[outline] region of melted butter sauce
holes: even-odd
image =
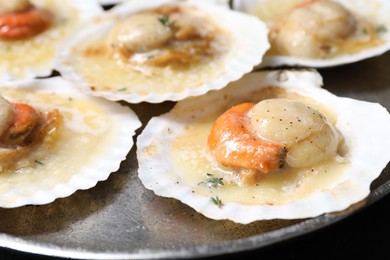
[[[342,178],[344,173],[348,166],[346,160],[340,156],[313,166],[309,168],[304,168],[296,169],[287,167],[262,175],[256,182],[251,185],[245,185],[237,184],[237,172],[226,167],[222,168],[214,161],[210,158],[207,148],[207,139],[210,128],[214,121],[224,110],[222,109],[205,116],[197,118],[186,125],[181,133],[177,136],[173,142],[170,157],[175,166],[181,174],[177,177],[182,182],[192,187],[193,192],[212,197],[218,196],[223,202],[233,202],[244,204],[278,205],[285,204],[324,190],[330,189]],[[329,117],[329,122],[335,122],[335,116],[326,108],[313,101],[301,96],[294,95],[290,95],[291,98],[300,100],[313,107]],[[212,174],[214,177],[223,178],[225,184],[217,188],[211,188],[201,183],[207,180],[207,174]]]
[[[42,0],[32,2],[38,7],[45,8],[54,14],[54,21],[48,30],[39,35],[25,40],[11,41],[4,41],[0,40],[0,74],[8,73],[15,78],[23,78],[28,76],[29,71],[35,72],[40,74],[45,73],[51,68],[55,54],[57,44],[59,40],[64,38],[73,30],[78,19],[78,11],[73,7],[69,5],[66,1]]]
[[[9,191],[17,187],[18,194],[23,195],[28,195],[39,187],[46,190],[59,183],[66,183],[76,173],[85,168],[91,160],[95,160],[106,147],[109,147],[112,140],[108,127],[111,123],[109,112],[92,102],[75,97],[50,93],[40,93],[27,90],[18,90],[6,88],[2,88],[1,94],[10,101],[30,104],[39,110],[46,111],[58,108],[63,117],[63,123],[59,128],[53,145],[49,146],[45,144],[39,146],[20,161],[18,162],[15,169],[3,170],[0,173],[0,193],[4,194]],[[50,107],[44,104],[51,104]],[[95,145],[99,142],[99,146]]]
[[[375,47],[384,43],[377,34],[376,27],[381,25],[376,24],[372,24],[367,20],[357,16],[357,29],[351,36],[345,39],[336,40],[331,43],[331,51],[327,54],[327,58],[356,53],[366,49]],[[247,12],[258,17],[269,25],[273,24],[277,21],[281,19],[295,7],[308,1],[306,0],[266,0],[260,5],[256,5]],[[284,53],[280,53],[271,42],[271,48],[267,51],[266,55],[285,55]]]
[[[211,45],[215,54],[209,57],[205,56],[195,63],[191,63],[184,66],[155,66],[138,64],[132,64],[116,57],[106,42],[107,35],[102,35],[91,42],[73,49],[73,56],[78,57],[77,62],[72,63],[78,73],[88,82],[93,86],[93,90],[106,91],[111,91],[125,93],[137,93],[141,95],[146,95],[152,92],[158,94],[173,92],[181,93],[189,88],[188,82],[191,82],[191,88],[196,88],[201,86],[211,78],[215,78],[223,74],[225,70],[224,61],[224,55],[229,48],[230,39],[228,34],[215,26],[215,37]],[[203,15],[201,19],[205,19],[209,24],[213,24],[208,18]],[[200,15],[198,11],[195,15]],[[185,11],[190,13],[191,10]]]

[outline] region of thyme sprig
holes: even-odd
[[[387,30],[386,26],[382,25],[378,25],[376,28],[376,32],[379,33],[383,33],[387,32]]]
[[[161,22],[161,24],[168,27],[168,25],[169,27],[171,23],[170,18],[168,15],[165,14],[161,17],[157,19]]]
[[[223,207],[223,203],[221,199],[217,196],[214,198],[215,197],[211,197],[212,202],[217,206],[219,207],[217,208],[221,208]]]
[[[38,160],[34,160],[35,163],[40,165],[44,165],[44,163]]]
[[[212,174],[207,173],[207,176],[205,181],[199,183],[198,185],[205,185],[211,188],[217,188],[224,185],[223,178],[214,177]]]
[[[127,87],[123,87],[116,90],[121,92],[122,91],[126,91],[127,89]]]

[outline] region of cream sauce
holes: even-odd
[[[112,122],[109,111],[93,102],[88,100],[84,100],[79,97],[65,94],[45,93],[33,92],[27,89],[21,90],[10,89],[5,87],[1,89],[1,94],[9,100],[14,102],[27,103],[42,111],[46,111],[58,108],[63,117],[63,123],[59,128],[54,141],[53,145],[41,145],[24,159],[18,162],[15,169],[3,170],[0,173],[0,194],[4,194],[9,191],[17,187],[18,194],[23,195],[28,195],[40,188],[47,190],[59,183],[65,183],[93,160],[96,160],[113,141],[113,136],[111,128]]]
[[[4,41],[0,40],[0,75],[9,73],[14,78],[24,78],[28,76],[29,71],[42,74],[47,72],[48,68],[51,68],[59,40],[64,39],[71,31],[75,29],[79,15],[77,10],[65,1],[43,0],[36,1],[32,1],[35,6],[46,9],[54,14],[54,22],[49,29],[41,34],[29,39],[16,41]]]
[[[222,168],[210,158],[207,149],[207,137],[211,126],[214,121],[224,110],[220,110],[194,119],[185,126],[180,134],[176,136],[173,142],[170,157],[175,167],[180,174],[177,178],[182,182],[192,187],[193,192],[204,195],[214,197],[218,196],[223,202],[234,202],[242,204],[279,205],[295,201],[314,193],[332,188],[342,176],[349,164],[340,156],[321,163],[312,167],[296,169],[290,168],[285,168],[263,175],[253,185],[245,186],[240,185],[235,182],[234,169]],[[336,118],[329,110],[312,100],[296,95],[288,95],[285,93],[279,93],[278,95],[300,100],[328,116],[330,122],[335,122]],[[217,188],[209,188],[207,185],[199,184],[205,181],[207,177],[207,173],[220,178],[224,178],[224,185]],[[262,98],[269,97],[268,93]],[[258,94],[254,98],[262,96]]]
[[[196,88],[201,86],[213,79],[222,75],[225,71],[224,61],[230,45],[230,36],[215,25],[215,29],[217,33],[212,43],[214,54],[208,57],[203,57],[199,62],[193,63],[184,66],[164,66],[160,67],[144,64],[133,64],[126,62],[122,59],[118,59],[107,44],[107,35],[101,35],[100,37],[94,38],[93,42],[73,49],[72,55],[79,58],[72,60],[71,65],[75,71],[83,77],[91,86],[91,90],[124,93],[136,93],[142,95],[146,95],[150,93],[161,94],[174,92],[177,93],[183,92],[190,88]],[[212,24],[204,15],[203,19]]]
[[[380,25],[370,23],[371,19],[366,19],[357,14],[357,16],[357,27],[354,33],[349,37],[345,39],[339,39],[332,42],[330,47],[332,50],[327,54],[325,58],[335,57],[341,55],[357,53],[357,52],[383,44],[383,42],[377,34],[376,29]],[[270,35],[272,35],[272,31],[273,25],[277,24],[277,22],[288,14],[292,8],[309,1],[305,0],[267,0],[260,3],[262,4],[255,5],[247,11],[249,13],[258,17],[267,23],[271,27]],[[276,39],[270,38],[271,47],[265,55],[289,55],[274,47]],[[318,54],[318,58],[324,58],[320,54]],[[351,10],[354,15],[356,14],[353,10]]]

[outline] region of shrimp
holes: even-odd
[[[215,121],[211,128],[208,138],[208,148],[214,158],[221,164],[232,167],[237,167],[251,170],[255,170],[264,173],[280,168],[284,165],[287,151],[284,145],[264,139],[249,129],[250,119],[247,113],[254,107],[254,103],[244,103],[233,107],[225,112]]]
[[[13,12],[5,14],[0,15],[0,39],[5,40],[19,40],[28,38],[39,34],[45,31],[50,25],[52,21],[52,14],[46,10],[30,7],[27,9],[22,11]]]

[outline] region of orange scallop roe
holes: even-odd
[[[32,107],[30,105],[17,103],[11,103],[14,109],[14,113],[12,122],[6,132],[1,134],[0,142],[1,146],[6,146],[8,147],[13,146],[22,145],[27,138],[32,132],[36,126],[39,118],[38,112]]]
[[[51,24],[53,19],[52,14],[48,11],[43,9],[39,9],[34,7],[31,7],[26,10],[0,15],[0,40],[20,40],[32,37],[37,35],[43,32],[48,29]]]
[[[256,105],[252,103],[244,103],[233,107],[219,116],[212,126],[208,138],[208,148],[214,159],[223,165],[231,167],[238,167],[242,169],[255,170],[264,173],[280,168],[284,165],[287,151],[284,145],[264,139],[254,132],[250,130],[250,119],[247,113]]]
[[[307,0],[303,2],[299,4],[298,4],[291,9],[290,12],[295,11],[293,10],[298,9],[314,3],[318,1],[319,0]]]

